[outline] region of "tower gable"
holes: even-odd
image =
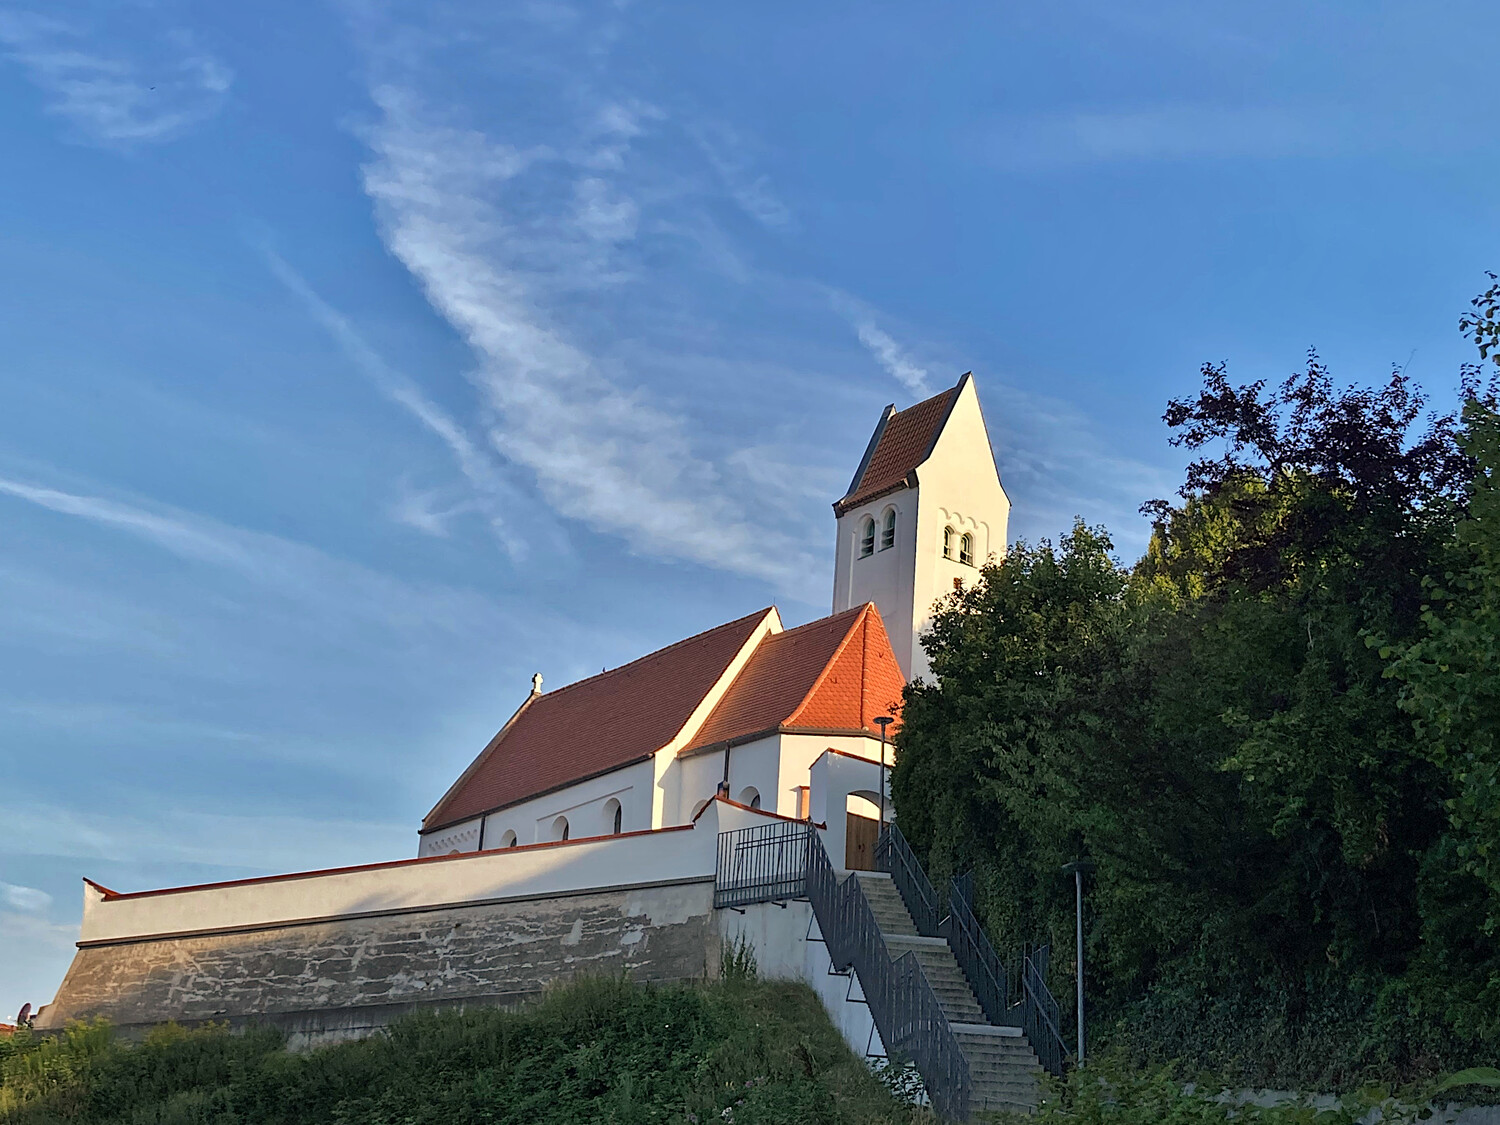
[[[904,676],[915,679],[929,670],[919,638],[928,625],[935,602],[960,582],[972,581],[987,558],[1004,555],[1010,506],[999,477],[972,375],[965,374],[954,387],[901,411],[885,408],[848,492],[834,504],[837,532],[833,610],[837,612],[869,600],[879,607]]]

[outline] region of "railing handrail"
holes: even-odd
[[[817,830],[805,822],[778,822],[719,834],[714,905],[738,908],[753,903],[803,896],[810,901],[834,969],[855,971],[876,1027],[889,1055],[910,1059],[921,1076],[933,1107],[943,1118],[966,1119],[972,1087],[968,1063],[917,957],[911,951],[892,961],[872,909],[856,876],[851,875],[840,883]]]
[[[967,1059],[915,954],[909,951],[893,962],[857,875],[851,874],[840,884],[821,840],[810,828],[807,867],[808,895],[835,969],[854,969],[888,1055],[908,1057],[921,1075],[934,1109],[944,1118],[966,1120],[973,1086]]]
[[[950,911],[945,927],[945,934],[958,962],[971,984],[981,1008],[991,1023],[997,1025],[1006,1024],[1013,1004],[1009,975],[983,929],[956,879],[950,893]]]
[[[1045,1069],[1060,1077],[1068,1051],[1056,1026],[1058,1006],[1032,958],[1045,955],[1045,946],[1022,950],[1007,969],[973,911],[972,874],[951,879],[947,917],[937,918],[936,892],[898,825],[884,825],[877,847],[877,857],[884,860],[920,934],[944,937],[970,984],[986,1018],[995,1026],[1021,1025]]]
[[[937,893],[908,843],[895,824],[887,824],[877,838],[876,861],[889,873],[909,912],[920,935],[929,937],[942,936],[942,917]]]

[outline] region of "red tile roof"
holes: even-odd
[[[876,606],[870,603],[763,639],[748,662],[690,743],[693,750],[781,728],[813,728],[823,730],[876,731],[873,718],[899,707],[904,681]]]
[[[422,832],[431,832],[651,757],[675,738],[772,609],[767,609],[688,639],[616,669],[548,693],[531,696],[426,817]],[[875,733],[873,718],[899,707],[904,681],[876,606],[869,604],[763,638],[689,744],[696,749],[780,728]]]
[[[677,736],[693,713],[771,610],[766,609],[687,639],[615,669],[550,692],[531,696],[424,820],[423,832],[432,831],[649,757]]]
[[[956,386],[906,409],[892,412],[888,407],[859,471],[845,496],[834,504],[839,513],[903,485],[912,471],[928,458],[968,375],[966,374]]]

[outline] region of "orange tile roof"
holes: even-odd
[[[767,609],[682,641],[619,668],[553,691],[529,697],[425,819],[422,832],[431,832],[651,757],[674,739],[772,609]],[[689,744],[698,748],[770,730],[792,728],[875,733],[874,717],[899,707],[904,681],[876,606],[866,605],[763,638]]]
[[[878,611],[872,603],[764,638],[725,695],[691,741],[691,750],[783,728],[876,732],[873,718],[899,707],[904,681]]]
[[[647,758],[674,739],[756,629],[773,610],[769,608],[699,634],[607,672],[546,693],[532,695],[427,816],[422,831],[429,832]]]
[[[888,411],[877,430],[861,467],[845,496],[834,504],[839,513],[902,485],[912,471],[927,459],[968,376],[967,373],[956,386],[901,411]]]

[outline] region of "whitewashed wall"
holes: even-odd
[[[878,607],[902,671],[907,675],[911,657],[913,589],[917,548],[917,495],[913,490],[903,489],[851,510],[837,519],[836,566],[832,610],[835,614],[871,601]],[[868,517],[876,520],[876,550],[872,555],[860,558],[859,551],[863,524]],[[885,511],[894,509],[897,515],[895,546],[881,551],[880,539]]]
[[[691,827],[455,856],[400,861],[396,863],[116,896],[86,885],[81,941],[89,942],[165,934],[256,928],[272,924],[510,898],[576,893],[586,890],[713,878],[718,824],[717,802]]]
[[[988,556],[1002,557],[1006,547],[1010,503],[1001,485],[973,379],[967,381],[928,460],[918,468],[915,529],[916,546],[911,615],[912,643],[909,679],[930,675],[928,660],[916,636],[929,626],[934,602],[953,591],[954,578],[972,586]],[[966,566],[957,561],[957,537],[967,530],[975,539],[975,566]],[[943,558],[942,537],[946,525],[955,529],[954,559]]]
[[[514,832],[517,845],[552,841],[551,828],[558,815],[567,817],[571,839],[610,834],[613,820],[606,817],[605,808],[612,799],[620,802],[622,813],[622,833],[651,829],[653,764],[647,760],[518,804],[484,817],[483,847],[487,850],[508,846],[508,833]],[[447,855],[453,851],[466,852],[479,850],[479,817],[444,830],[419,837],[419,856]]]

